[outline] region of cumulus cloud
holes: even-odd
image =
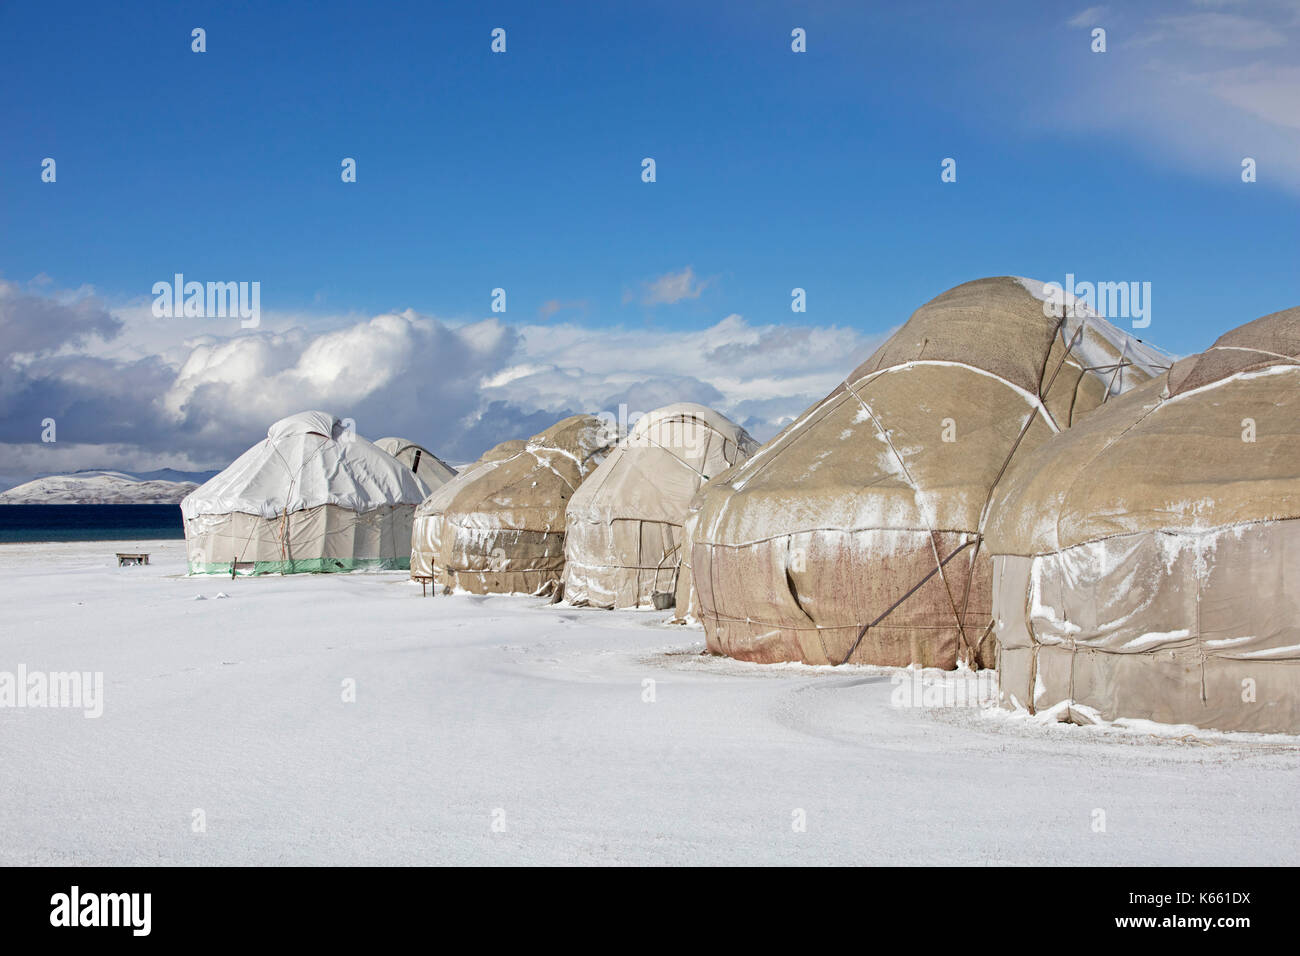
[[[220,468],[264,435],[268,424],[288,414],[315,407],[356,420],[358,432],[372,438],[394,434],[417,440],[451,461],[470,461],[496,442],[531,435],[566,415],[581,412],[635,415],[673,401],[697,401],[718,408],[764,439],[836,385],[881,340],[848,328],[753,325],[736,314],[700,330],[666,331],[643,328],[594,328],[571,322],[510,326],[495,318],[456,324],[407,310],[371,316],[265,317],[261,329],[241,330],[202,319],[172,319],[164,329],[135,302],[112,311],[92,295],[31,291],[0,283],[0,330],[14,347],[0,357],[0,486],[15,484],[37,473],[107,467],[127,470]],[[43,445],[40,436],[44,419],[55,418],[58,442]]]
[[[802,410],[831,390],[884,339],[844,327],[797,327],[777,325],[752,325],[734,313],[709,327],[700,330],[668,331],[625,328],[592,329],[570,324],[519,328],[525,360],[486,377],[480,384],[485,395],[552,410],[574,407],[617,415],[622,404],[634,415],[673,401],[695,401],[718,408],[761,437],[769,437]]]
[[[53,296],[25,290],[16,283],[0,280],[0,339],[11,354],[46,352],[81,346],[90,338],[111,339],[120,333],[123,324],[109,312],[103,302],[87,290],[78,290]],[[48,277],[40,276],[30,284],[32,289],[42,289],[48,285]]]

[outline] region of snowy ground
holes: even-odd
[[[895,672],[863,668],[762,667],[702,656],[702,632],[663,624],[663,612],[607,612],[551,606],[530,598],[423,597],[400,573],[251,578],[185,578],[182,542],[0,545],[0,671],[104,671],[104,713],[94,720],[73,709],[0,709],[0,864],[830,863],[849,864],[1292,864],[1300,844],[1295,798],[1300,777],[1300,740],[1288,738],[1048,725],[975,707],[897,707]],[[114,550],[151,550],[150,567],[117,569]],[[345,680],[356,681],[356,702],[342,700]],[[207,832],[193,830],[194,810],[202,810]]]

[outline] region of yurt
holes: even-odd
[[[244,454],[181,501],[191,574],[277,573],[347,571],[361,568],[406,569],[409,559],[412,516],[424,493],[422,484],[404,464],[346,428],[327,412],[307,411],[282,419],[271,426],[265,439]]]
[[[448,504],[455,499],[459,486],[472,481],[484,470],[523,451],[528,443],[522,439],[513,439],[498,443],[477,461],[464,469],[447,482],[440,486],[417,507],[413,521],[410,569],[412,578],[434,578],[433,564],[441,548],[442,515]]]
[[[745,430],[709,407],[692,403],[674,403],[641,416],[628,434],[570,497],[566,517],[564,595],[567,602],[609,608],[653,606],[667,607],[676,593],[682,526],[692,497],[708,479],[754,453],[758,445]]]
[[[385,437],[375,441],[375,445],[404,464],[421,479],[430,491],[443,485],[457,474],[456,470],[420,445],[405,439],[396,437]]]
[[[598,417],[578,414],[565,419],[527,440],[523,448],[496,460],[484,462],[445,485],[421,506],[421,512],[437,516],[426,533],[433,548],[430,561],[435,583],[447,589],[461,589],[476,593],[554,593],[562,582],[564,566],[565,510],[572,495],[612,448],[615,436]]]
[[[1300,733],[1300,307],[1263,317],[1226,334],[1205,352],[1177,362],[1167,375],[1101,408],[1016,463],[998,488],[991,507],[986,542],[991,555],[1000,691],[1006,704],[1076,722],[1123,718],[1228,730]]]
[[[1169,364],[1164,356],[1082,308],[1062,310],[1040,282],[1001,276],[969,282],[944,293],[922,307],[836,390],[810,408],[726,479],[709,484],[695,528],[691,566],[707,643],[712,651],[755,662],[859,663],[941,667],[993,665],[991,565],[981,539],[988,499],[1008,464],[1112,397],[1160,374]]]
[[[717,475],[701,486],[688,504],[686,515],[682,523],[681,540],[679,549],[680,559],[675,595],[675,613],[671,623],[680,624],[700,624],[699,605],[693,577],[691,561],[696,528],[701,510],[712,486],[728,481],[737,466],[733,465]]]

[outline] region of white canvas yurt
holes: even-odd
[[[428,488],[430,492],[444,484],[457,474],[456,470],[419,444],[400,437],[385,437],[374,441],[375,445],[407,466]]]
[[[307,411],[282,419],[270,427],[266,438],[181,501],[191,574],[278,573],[348,571],[360,568],[405,569],[409,563],[412,515],[426,491],[411,470],[371,442],[344,428],[337,417],[323,411]]]
[[[704,482],[754,453],[759,444],[742,428],[707,406],[691,403],[675,403],[643,415],[616,448],[569,499],[566,516],[565,557],[565,598],[569,603],[611,608],[650,606],[657,595],[675,595],[683,525],[691,500]],[[662,597],[659,606],[668,606]]]

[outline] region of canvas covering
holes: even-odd
[[[966,282],[922,307],[838,388],[803,414],[726,479],[707,485],[693,533],[692,576],[709,649],[757,662],[862,663],[953,668],[960,660],[974,666],[993,666],[991,563],[981,545],[988,498],[1011,460],[1070,426],[1104,401],[1156,376],[1169,366],[1165,356],[1079,306],[1058,317],[1045,314],[1042,284],[1009,276]]]
[[[441,543],[442,515],[446,508],[456,497],[457,489],[444,490],[450,481],[437,489],[416,508],[413,519],[410,570],[413,579],[434,577],[433,567],[436,555],[440,555]],[[513,439],[499,443],[483,455],[480,459],[458,473],[454,478],[463,484],[469,482],[489,464],[507,459],[525,450],[527,443],[524,439]]]
[[[999,679],[1005,703],[1071,720],[1143,719],[1220,729],[1300,733],[1300,358],[1300,309],[1290,309],[1249,323],[1224,335],[1206,352],[1178,362],[1168,374],[1116,401],[1019,461],[997,491],[986,530],[993,571]]]
[[[712,478],[699,489],[688,504],[687,513],[682,523],[680,552],[681,560],[678,573],[675,597],[675,614],[671,622],[679,624],[700,624],[698,596],[694,584],[694,575],[691,559],[695,537],[695,530],[701,511],[711,486],[727,481],[735,469],[734,465]]]
[[[564,592],[567,602],[610,608],[651,606],[655,594],[676,595],[682,527],[691,499],[706,481],[755,452],[759,444],[742,428],[709,407],[692,403],[675,403],[643,415],[628,434],[570,498],[566,518]]]
[[[521,445],[501,446],[434,493],[417,510],[418,531],[416,545],[422,554],[412,556],[412,563],[428,569],[436,584],[446,589],[461,589],[475,593],[552,593],[562,584],[564,565],[565,510],[573,493],[611,450],[615,437],[605,422],[593,415],[567,417]]]
[[[375,441],[375,445],[411,469],[427,487],[429,492],[447,482],[457,474],[456,470],[421,445],[399,437],[385,437]]]
[[[265,439],[181,501],[191,574],[211,574],[332,571],[366,568],[406,569],[409,559],[412,514],[425,493],[425,485],[405,466],[367,440],[344,429],[338,419],[326,412],[310,411],[282,419],[271,426]]]

